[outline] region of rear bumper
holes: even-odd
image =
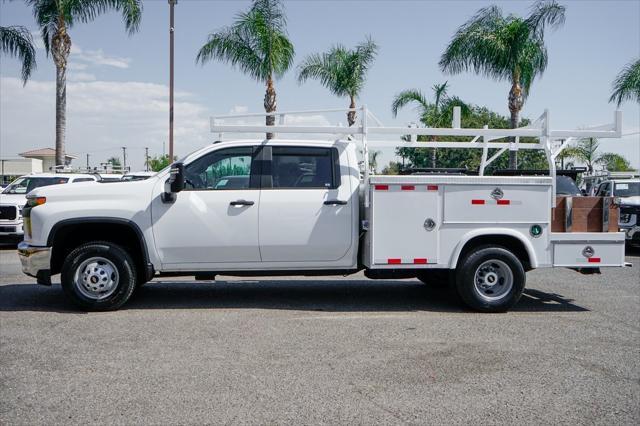
[[[39,284],[50,284],[50,271],[51,251],[51,247],[42,247],[32,246],[25,242],[21,242],[18,246],[18,254],[22,265],[22,269],[25,274],[37,278]]]

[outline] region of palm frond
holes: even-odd
[[[339,44],[335,45],[326,53],[309,55],[298,67],[298,82],[301,83],[311,78],[319,80],[322,85],[326,87],[337,96],[348,96],[356,98],[362,89],[366,80],[366,75],[377,54],[378,47],[374,41],[368,37],[365,41],[359,44],[353,49],[349,49]]]
[[[32,7],[34,17],[36,22],[40,28],[41,35],[46,53],[49,54],[51,46],[52,38],[55,33],[58,19],[58,12],[57,0],[25,0],[27,4]]]
[[[0,27],[0,47],[3,53],[19,58],[22,64],[21,73],[23,82],[25,85],[32,72],[36,67],[36,53],[32,36],[27,28],[20,26],[11,26],[9,27]]]
[[[565,21],[565,7],[559,4],[554,0],[538,0],[532,7],[530,15],[526,20],[527,25],[528,25],[537,38],[543,39],[544,31],[546,26],[555,29],[563,25]]]
[[[392,114],[394,118],[397,116],[398,111],[407,105],[411,103],[416,103],[417,107],[420,111],[421,115],[425,115],[427,111],[430,107],[430,104],[426,98],[419,89],[410,89],[409,90],[405,90],[397,94],[394,98],[392,104]]]
[[[634,62],[628,63],[617,76],[613,83],[613,91],[608,102],[616,102],[618,108],[626,99],[640,103],[640,58]]]
[[[197,63],[204,64],[214,59],[223,61],[235,66],[255,79],[259,81],[264,81],[263,61],[257,54],[249,39],[243,38],[243,35],[234,28],[226,28],[219,32],[210,34],[209,38],[199,51],[196,58]]]
[[[64,17],[65,23],[71,27],[76,20],[85,23],[93,21],[96,17],[109,11],[118,11],[122,13],[122,18],[125,24],[127,31],[131,34],[135,33],[139,28],[143,9],[142,0],[66,0],[58,2],[59,12]]]

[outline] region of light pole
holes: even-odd
[[[170,87],[169,104],[170,102],[169,113],[169,162],[171,163],[174,157],[173,150],[173,141],[174,119],[174,7],[178,0],[168,0],[170,7],[170,26],[169,30],[170,36]]]

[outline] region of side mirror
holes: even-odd
[[[182,191],[185,187],[184,164],[180,162],[171,165],[170,173],[170,177],[165,183],[165,190],[161,197],[163,202],[167,203],[171,203],[175,201],[175,194]]]
[[[181,192],[185,186],[184,167],[184,163],[179,162],[172,164],[170,171],[170,177],[167,182],[170,190],[166,192],[175,193]]]

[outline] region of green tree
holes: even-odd
[[[471,171],[477,171],[481,162],[481,149],[461,149],[452,148],[448,149],[438,149],[437,154],[437,163],[440,168],[465,168]],[[466,128],[481,128],[486,124],[489,128],[500,129],[508,129],[510,125],[510,119],[484,107],[468,104],[469,112],[461,117],[461,127]],[[538,150],[523,150],[518,157],[518,167],[525,169],[548,169],[548,164],[544,153]],[[410,148],[398,148],[395,153],[404,159],[407,168],[426,167],[429,162],[426,150]],[[486,173],[491,174],[496,170],[509,168],[507,155],[502,155],[486,168]],[[441,136],[438,141],[458,141],[462,142],[471,141],[472,137],[463,137]],[[533,138],[521,138],[521,143],[527,143],[534,142]],[[489,149],[488,158],[496,153],[498,149]],[[528,125],[530,120],[524,118],[521,125]]]
[[[628,171],[632,169],[628,160],[619,154],[607,152],[603,153],[598,153],[599,143],[596,138],[583,138],[578,141],[576,145],[565,148],[563,154],[568,157],[576,160],[586,165],[589,174],[593,174],[595,165],[600,164],[605,166],[608,171]]]
[[[0,27],[0,48],[3,53],[13,57],[17,57],[21,62],[21,76],[24,84],[26,84],[32,72],[36,67],[36,54],[32,36],[26,27],[19,26],[11,26],[7,27]]]
[[[386,175],[397,175],[399,174],[401,169],[402,169],[402,164],[399,163],[394,161],[390,161],[389,164],[382,169],[381,174]]]
[[[366,81],[366,75],[377,54],[378,46],[369,36],[365,41],[359,44],[353,49],[349,49],[339,44],[334,46],[327,52],[320,54],[313,54],[307,57],[298,67],[298,80],[300,84],[309,79],[316,79],[336,96],[343,97],[348,96],[350,100],[349,109],[356,109],[356,101]],[[352,126],[356,120],[356,111],[348,111],[347,116],[348,125]]]
[[[286,33],[286,18],[281,0],[254,0],[249,11],[238,14],[233,24],[209,35],[207,42],[202,46],[197,55],[196,62],[202,64],[215,59],[229,63],[254,79],[267,85],[264,100],[264,108],[267,113],[276,112],[276,93],[274,85],[274,79],[280,78],[292,65],[294,54],[294,48]],[[275,125],[275,116],[269,114],[266,118],[266,125]],[[273,133],[266,133],[266,139],[273,139]]]
[[[599,162],[605,166],[608,171],[629,171],[633,170],[628,160],[623,156],[619,154],[613,153],[605,153],[599,156]]]
[[[161,156],[155,156],[149,159],[149,166],[152,171],[157,172],[165,168],[170,165],[170,159],[168,154]],[[174,161],[177,160],[177,156],[174,156]]]
[[[26,0],[28,5],[32,6],[35,19],[40,28],[42,37],[47,55],[52,55],[56,69],[56,140],[55,144],[56,154],[56,165],[64,165],[65,155],[66,107],[66,71],[72,43],[68,31],[77,22],[87,23],[92,21],[99,15],[111,10],[121,12],[126,29],[131,34],[137,31],[141,19],[142,9],[142,0]]]
[[[425,126],[437,128],[449,127],[453,118],[453,109],[457,106],[461,107],[461,115],[466,116],[470,113],[469,106],[457,97],[448,95],[448,82],[441,84],[435,84],[432,88],[434,96],[434,102],[429,102],[419,89],[413,89],[405,90],[396,95],[392,103],[392,114],[395,119],[399,110],[405,106],[411,103],[415,104],[419,114],[419,119]],[[431,150],[431,168],[437,167],[437,148]],[[430,141],[438,141],[436,136],[431,136]]]
[[[111,164],[111,167],[115,169],[116,169],[122,166],[122,162],[120,162],[120,157],[109,157],[107,160],[107,164]]]
[[[511,115],[511,128],[519,127],[520,113],[535,78],[543,73],[547,67],[548,57],[544,37],[546,27],[556,28],[562,25],[565,19],[565,8],[554,0],[550,1],[537,1],[532,8],[530,15],[526,18],[512,15],[504,16],[500,8],[493,6],[481,9],[457,31],[443,54],[439,63],[442,70],[454,74],[472,70],[478,74],[482,74],[495,80],[505,80],[511,83],[508,99],[508,105]],[[510,168],[517,168],[517,156],[515,151],[510,151]]]
[[[619,107],[623,101],[628,100],[634,101],[640,103],[640,58],[634,62],[628,63],[617,76],[613,83],[613,91],[609,100],[609,102],[616,102]]]

